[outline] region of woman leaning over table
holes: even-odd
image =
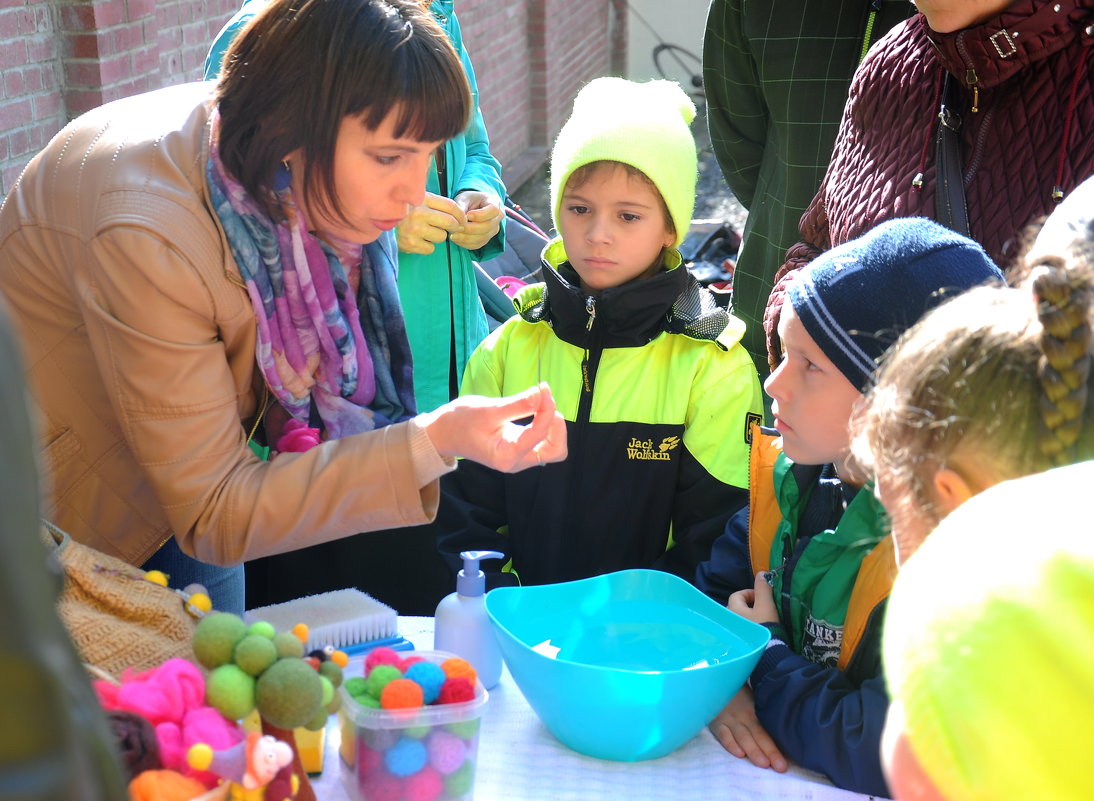
[[[428,522],[437,511],[437,480],[460,456],[514,471],[565,456],[565,428],[546,387],[505,399],[462,398],[414,417],[409,349],[396,289],[394,227],[423,197],[432,152],[466,126],[472,100],[458,57],[433,19],[411,0],[279,0],[268,5],[233,46],[219,83],[172,87],[102,106],[70,123],[29,165],[0,210],[0,284],[23,340],[31,387],[44,431],[41,460],[51,488],[45,513],[79,540],[137,565],[165,569],[173,586],[205,582],[218,609],[242,609],[242,561],[366,531]],[[310,426],[322,441],[304,452],[281,452]],[[255,455],[256,442],[274,447],[269,462]],[[510,422],[531,415],[534,421],[523,429]]]

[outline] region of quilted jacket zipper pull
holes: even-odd
[[[978,113],[979,93],[979,80],[975,70],[970,68],[966,72],[966,81],[973,91],[973,99],[971,109],[971,113]]]

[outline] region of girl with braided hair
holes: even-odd
[[[970,497],[999,482],[1094,458],[1094,336],[1094,180],[1092,176],[1047,219],[1024,260],[1025,277],[1014,287],[987,286],[972,290],[937,308],[904,334],[886,359],[858,421],[855,454],[876,472],[878,495],[891,516],[898,560],[903,563],[943,518]]]

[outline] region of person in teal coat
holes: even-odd
[[[447,34],[462,61],[472,90],[474,108],[466,131],[439,149],[427,180],[425,203],[411,211],[396,229],[399,251],[398,283],[414,365],[414,392],[418,411],[429,411],[457,396],[467,359],[488,332],[487,319],[477,291],[474,261],[483,261],[501,254],[505,245],[503,200],[506,195],[499,161],[490,153],[490,144],[478,102],[478,89],[471,61],[463,44],[462,34],[451,0],[422,0]],[[232,40],[269,0],[248,0],[215,38],[205,63],[204,78],[216,79],[225,53]]]

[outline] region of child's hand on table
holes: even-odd
[[[740,758],[747,758],[758,767],[769,768],[781,773],[788,770],[788,762],[756,717],[752,690],[746,685],[738,692],[707,727],[723,747],[732,754]]]

